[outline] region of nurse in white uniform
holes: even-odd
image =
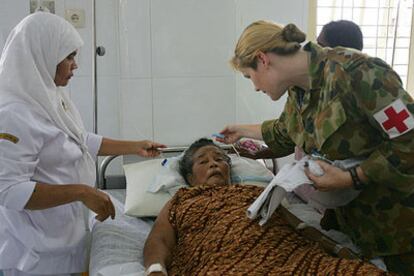
[[[64,19],[49,13],[38,12],[23,19],[12,31],[7,41],[0,60],[0,269],[6,275],[62,275],[87,271],[89,226],[88,219],[88,210],[94,211],[99,222],[115,215],[114,207],[108,195],[94,188],[95,178],[95,167],[94,162],[97,155],[125,154],[138,154],[142,156],[155,156],[163,145],[147,141],[122,141],[112,140],[86,132],[78,112],[62,88],[67,84],[77,66],[74,58],[83,43],[77,31]]]

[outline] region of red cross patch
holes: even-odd
[[[375,114],[374,113],[374,117],[378,122],[391,139],[399,136],[409,131],[414,128],[414,119],[412,115],[405,105],[401,100],[402,99],[398,99],[380,111]]]

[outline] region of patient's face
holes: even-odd
[[[199,149],[194,153],[193,157],[193,161],[192,174],[188,178],[191,186],[195,186],[203,184],[212,184],[217,185],[230,183],[230,166],[226,160],[226,156],[221,150],[214,146],[206,146]]]

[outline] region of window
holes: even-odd
[[[412,21],[413,0],[313,0],[317,2],[308,6],[314,6],[316,19],[312,19],[312,12],[310,15],[310,25],[312,20],[316,26],[316,36],[320,33],[323,25],[333,20],[338,20],[343,19],[352,21],[359,25],[364,36],[364,47],[363,52],[381,58],[391,65],[400,76],[403,82],[405,88],[413,88],[414,77],[409,75],[414,75],[414,57],[410,58],[410,49],[413,45],[412,40],[413,36]],[[413,56],[412,50],[411,55]]]

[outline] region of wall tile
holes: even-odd
[[[249,124],[252,123],[260,123],[266,120],[273,119],[278,117],[282,111],[287,98],[287,96],[285,95],[277,101],[273,101],[269,96],[260,92],[255,91],[254,87],[251,80],[245,78],[238,72],[236,79],[236,119],[237,123]]]
[[[208,136],[219,131],[227,124],[235,122],[235,90],[233,77],[212,77],[208,78],[186,78],[154,79],[153,83],[154,103],[154,139],[170,145],[179,145],[188,144],[203,136]]]
[[[151,83],[151,79],[121,79],[121,134],[124,139],[140,140],[153,138],[152,102]]]
[[[293,0],[289,1],[273,0],[262,0],[258,1],[244,0],[235,0],[236,4],[236,28],[237,37],[239,36],[245,27],[254,21],[259,20],[270,20],[282,24],[293,23],[297,24],[297,26],[306,31],[307,22],[303,15],[304,15],[305,0]]]
[[[200,76],[230,76],[232,73],[228,63],[234,42],[235,30],[235,12],[234,1],[230,0],[217,0],[201,1],[179,0],[171,1],[151,0],[151,22],[153,73],[154,77]]]
[[[74,76],[70,83],[68,87],[70,94],[72,100],[78,109],[80,113],[86,129],[91,132],[93,131],[93,99],[92,86],[92,82],[90,77],[80,76]]]
[[[120,129],[120,115],[119,106],[120,96],[119,92],[120,88],[119,77],[106,77],[104,76],[99,78],[97,87],[98,95],[98,133],[105,136],[112,138],[121,138]]]
[[[151,77],[151,39],[150,32],[151,28],[150,23],[150,0],[124,0],[119,2],[119,18],[120,54],[121,76],[129,78],[147,78]]]
[[[0,54],[2,50],[8,36],[10,32],[20,21],[22,19],[29,14],[29,4],[28,0],[24,1],[6,0],[1,0],[0,3]]]
[[[118,2],[113,0],[99,0],[99,4],[96,5],[96,23],[98,27],[96,29],[96,45],[104,47],[106,51],[104,56],[97,56],[97,65],[96,69],[99,76],[119,76],[120,72],[119,45],[119,39],[118,12],[114,12],[118,10]]]

